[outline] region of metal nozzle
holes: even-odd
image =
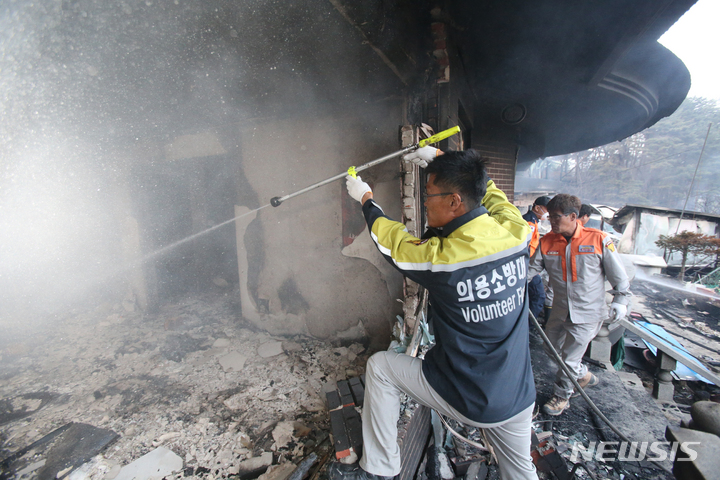
[[[422,140],[417,144],[406,147],[401,150],[379,158],[358,167],[352,167],[347,171],[329,178],[300,190],[282,197],[275,197],[270,200],[270,204],[274,207],[278,207],[283,201],[310,191],[339,179],[344,178],[349,175],[355,177],[357,173],[364,170],[393,158],[400,156],[415,150],[420,147],[425,146],[431,143],[435,143],[456,134],[460,132],[460,128],[456,126],[450,129],[438,133],[427,139]]]

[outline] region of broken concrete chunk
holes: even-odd
[[[183,459],[165,447],[159,447],[143,456],[121,469],[115,480],[130,480],[155,477],[161,478],[182,470],[183,464]]]
[[[160,436],[155,440],[153,442],[153,446],[158,446],[168,441],[176,438],[182,435],[178,432],[170,432]]]
[[[296,467],[292,462],[288,462],[278,465],[270,466],[266,472],[258,477],[258,480],[285,480],[292,474]]]
[[[338,338],[346,340],[361,340],[367,337],[367,333],[361,320],[357,325],[346,330],[341,332],[337,332],[336,335]]]
[[[246,448],[253,448],[253,445],[252,441],[248,435],[241,431],[238,435],[237,439],[242,446]]]
[[[226,338],[217,338],[212,345],[212,348],[225,348],[229,346],[230,344],[230,340]]]
[[[251,473],[259,471],[268,467],[272,464],[273,456],[272,452],[264,452],[259,456],[250,458],[239,463],[237,466],[238,473],[241,477]]]
[[[258,347],[257,352],[260,357],[265,358],[273,357],[282,354],[284,351],[282,346],[282,342],[276,341],[271,341],[262,344]]]
[[[265,388],[255,396],[260,400],[266,402],[280,399],[278,394],[278,390],[274,388]]]
[[[218,359],[219,362],[225,372],[233,371],[237,372],[242,371],[243,368],[247,359],[247,357],[237,352],[234,351]]]
[[[230,397],[223,401],[223,403],[228,409],[233,410],[239,410],[243,409],[246,405],[245,397],[241,394],[237,394]]]
[[[345,357],[349,354],[349,349],[346,347],[338,347],[340,348],[335,348],[333,351],[336,356],[341,357]]]
[[[310,412],[319,412],[325,410],[325,404],[320,398],[313,396],[302,402],[301,401],[301,406],[306,410]]]
[[[294,422],[290,421],[286,421],[282,422],[279,422],[272,433],[273,440],[274,439],[277,450],[286,446],[292,441],[295,428],[294,427]]]
[[[301,345],[295,342],[289,341],[283,341],[282,344],[284,351],[288,353],[290,352],[301,351],[302,349]]]
[[[710,401],[698,401],[693,404],[691,408],[691,414],[694,425],[697,429],[720,436],[720,404]]]

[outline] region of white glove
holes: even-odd
[[[372,191],[367,183],[363,182],[360,176],[354,178],[349,175],[346,178],[346,185],[349,195],[358,202],[362,202],[362,199],[365,194]]]
[[[439,150],[433,147],[427,146],[426,147],[422,147],[410,153],[403,156],[403,160],[411,162],[423,168],[427,167],[427,165],[433,161],[438,155]]]
[[[623,318],[627,315],[627,307],[628,306],[613,302],[610,307],[610,312],[609,318],[612,324]]]

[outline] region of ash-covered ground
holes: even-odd
[[[655,365],[649,362],[633,367],[625,363],[619,374],[621,381],[617,381],[598,365],[589,363],[589,369],[602,380],[597,387],[589,388],[587,392],[603,413],[633,441],[639,440],[634,429],[643,430],[645,435],[663,442],[665,426],[679,427],[681,422],[689,420],[690,405],[699,400],[720,399],[720,388],[698,381],[674,381],[675,392],[674,403],[663,403],[651,399]],[[630,311],[642,314],[648,322],[660,325],[685,347],[691,354],[717,372],[720,365],[720,302],[708,296],[696,294],[665,278],[657,277],[652,281],[637,279],[631,283],[632,298]],[[535,419],[535,429],[542,437],[542,432],[552,432],[551,440],[571,468],[574,464],[569,462],[573,445],[588,447],[594,442],[611,442],[620,440],[603,421],[596,415],[582,398],[577,397],[570,400],[570,408],[557,417],[552,417],[540,412]],[[576,478],[593,478],[585,472],[587,467],[596,478],[674,479],[669,470],[673,465],[667,460],[660,465],[652,462],[604,462],[592,460],[577,469]],[[531,347],[539,407],[550,398],[556,365],[544,354],[542,341],[535,329],[531,328]]]
[[[112,478],[121,467],[162,445],[184,459],[184,469],[175,477],[192,476],[220,478],[249,471],[271,458],[274,464],[299,460],[319,446],[328,449],[328,420],[324,389],[335,386],[335,381],[363,374],[368,355],[364,346],[358,343],[332,344],[309,338],[278,338],[240,325],[229,296],[207,294],[162,307],[157,315],[129,312],[120,305],[103,305],[91,311],[74,312],[29,334],[26,328],[5,328],[0,347],[0,460],[72,421],[114,431],[120,436],[97,460],[85,478]],[[24,475],[31,479],[37,471]]]
[[[104,304],[92,309],[74,311],[49,323],[41,321],[12,326],[4,325],[0,345],[0,461],[72,421],[115,432],[120,437],[92,459],[77,478],[113,479],[122,467],[162,446],[182,458],[182,469],[171,478],[256,478],[272,463],[262,480],[285,478],[298,462],[314,451],[320,460],[308,474],[315,480],[324,476],[321,466],[333,457],[325,395],[338,381],[361,375],[370,353],[363,344],[350,341],[330,343],[307,337],[274,337],[243,324],[229,294],[203,294],[166,305],[156,314],[144,314],[116,305]],[[657,284],[634,281],[632,310],[665,328],[694,355],[712,366],[720,360],[719,306],[711,299]],[[567,461],[574,445],[588,446],[593,442],[617,440],[611,430],[577,397],[559,418],[538,413],[533,426],[541,439],[548,439]],[[588,393],[621,429],[646,420],[653,377],[651,364],[642,369],[624,366],[623,372],[638,375],[641,385],[635,385],[635,406],[607,404],[627,388],[627,382],[606,380]],[[648,426],[647,431],[662,441],[664,425],[678,426],[693,401],[719,394],[718,388],[699,382],[676,381],[675,405],[657,405],[661,423]],[[667,461],[661,466],[648,462],[587,462],[575,472],[578,478],[603,478],[672,479]],[[545,354],[538,334],[532,327],[530,340],[539,407],[550,397],[555,366]],[[451,458],[486,460],[490,458],[455,440]],[[42,467],[28,452],[22,476],[15,471],[14,478],[36,478]],[[407,423],[414,409],[408,405],[400,421]],[[490,466],[486,479],[499,478],[496,466]],[[609,374],[593,364],[590,370],[602,377]],[[479,441],[478,432],[460,430]],[[541,479],[554,478],[548,473],[538,472]],[[416,478],[430,478],[423,469]]]

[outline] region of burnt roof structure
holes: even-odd
[[[381,0],[311,2],[304,0],[288,5],[278,2],[191,2],[161,7],[148,3],[122,9],[81,0],[57,9],[52,5],[44,10],[18,9],[17,16],[36,39],[40,53],[33,57],[35,45],[6,43],[16,61],[7,70],[18,78],[28,77],[44,88],[31,91],[33,108],[39,109],[32,121],[74,123],[84,135],[91,131],[102,137],[171,136],[255,117],[316,109],[321,104],[341,108],[426,90],[439,47],[433,41],[431,24],[444,23],[452,61],[459,61],[475,101],[469,116],[477,130],[503,133],[518,145],[519,168],[537,158],[573,152],[622,139],[654,124],[677,109],[690,88],[690,75],[681,61],[656,41],[697,0],[634,0],[567,2],[559,0],[447,0],[441,3]],[[416,124],[427,119],[417,114]]]
[[[455,18],[462,22],[459,29],[470,80],[483,108],[477,112],[479,122],[491,128],[499,122],[516,123],[520,163],[543,157],[578,151],[619,140],[646,128],[674,112],[686,96],[690,86],[690,75],[683,62],[656,41],[695,1],[691,0],[592,2],[527,1],[481,2],[459,0],[454,3]]]
[[[465,72],[467,81],[476,99],[474,115],[475,128],[488,132],[508,132],[518,145],[518,167],[522,168],[538,158],[574,152],[620,140],[646,128],[674,112],[686,96],[690,86],[690,74],[680,59],[657,42],[658,38],[694,4],[696,0],[666,0],[565,2],[558,0],[533,1],[519,0],[447,0],[435,20],[445,22]],[[398,71],[398,77],[408,84],[419,72],[416,63],[410,62],[404,52],[413,51],[412,44],[417,45],[417,36],[402,36],[402,29],[391,30],[388,25],[411,28],[396,19],[392,24],[384,17],[373,22],[370,14],[372,2],[363,2],[364,6],[354,6],[355,22],[365,30],[367,37],[382,49]],[[417,5],[397,0],[392,8],[386,7],[375,11],[407,13]],[[396,41],[404,37],[404,47]]]

